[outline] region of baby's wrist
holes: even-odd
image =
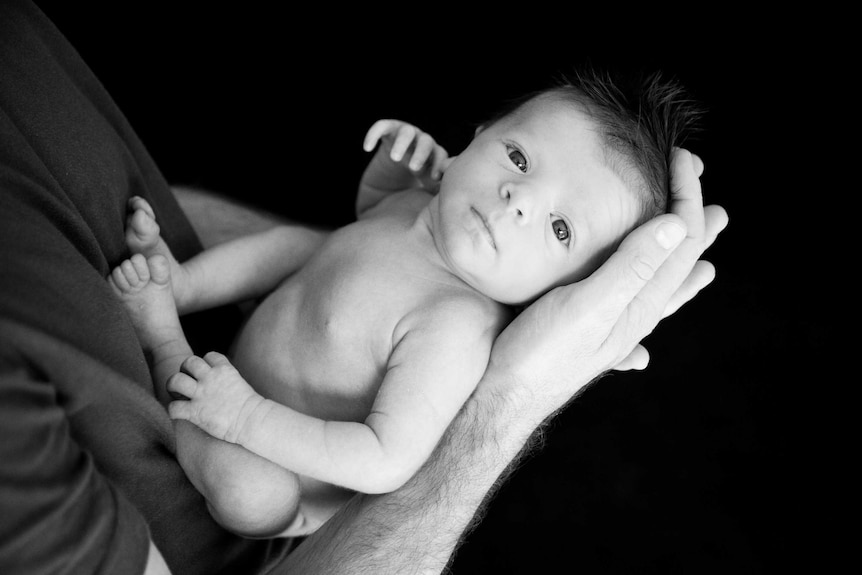
[[[274,405],[271,401],[254,392],[243,404],[238,415],[236,428],[237,432],[233,442],[249,449],[255,440],[255,431],[261,428],[263,422]]]

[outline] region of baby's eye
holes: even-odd
[[[560,219],[556,219],[551,222],[553,233],[559,241],[567,245],[569,245],[570,231],[567,225],[564,220]]]
[[[527,171],[528,165],[527,160],[523,153],[516,149],[510,147],[508,151],[508,156],[512,162],[520,171],[525,172]]]

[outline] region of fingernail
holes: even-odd
[[[670,249],[673,248],[681,242],[685,235],[685,229],[677,224],[669,222],[661,223],[656,230],[656,239],[659,244],[666,249]]]

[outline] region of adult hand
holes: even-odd
[[[698,260],[729,221],[725,212],[720,206],[703,207],[699,176],[703,169],[701,160],[684,149],[674,151],[671,169],[671,212],[649,221],[631,233],[603,266],[584,281],[554,289],[528,307],[497,337],[488,367],[497,377],[486,378],[482,385],[494,387],[493,393],[515,399],[527,425],[535,425],[560,408],[593,379],[611,369],[643,369],[648,361],[648,354],[639,342],[652,331],[661,319],[674,312],[713,280],[714,270],[710,263]]]

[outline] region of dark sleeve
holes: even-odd
[[[123,237],[127,198],[135,194],[147,198],[156,211],[164,238],[178,258],[185,259],[200,249],[200,243],[149,155],[107,93],[62,35],[31,1],[0,0],[0,419],[0,574],[53,572],[88,573],[136,573],[142,570],[151,538],[176,574],[261,573],[289,551],[289,542],[242,539],[226,531],[210,518],[203,499],[176,463],[171,421],[153,396],[149,369],[131,323],[104,278],[128,254]]]
[[[78,573],[142,573],[147,559],[149,534],[143,518],[123,495],[106,481],[97,470],[91,457],[76,444],[53,386],[25,367],[0,362],[0,505],[0,571],[7,574],[20,573],[34,574],[63,572]]]

